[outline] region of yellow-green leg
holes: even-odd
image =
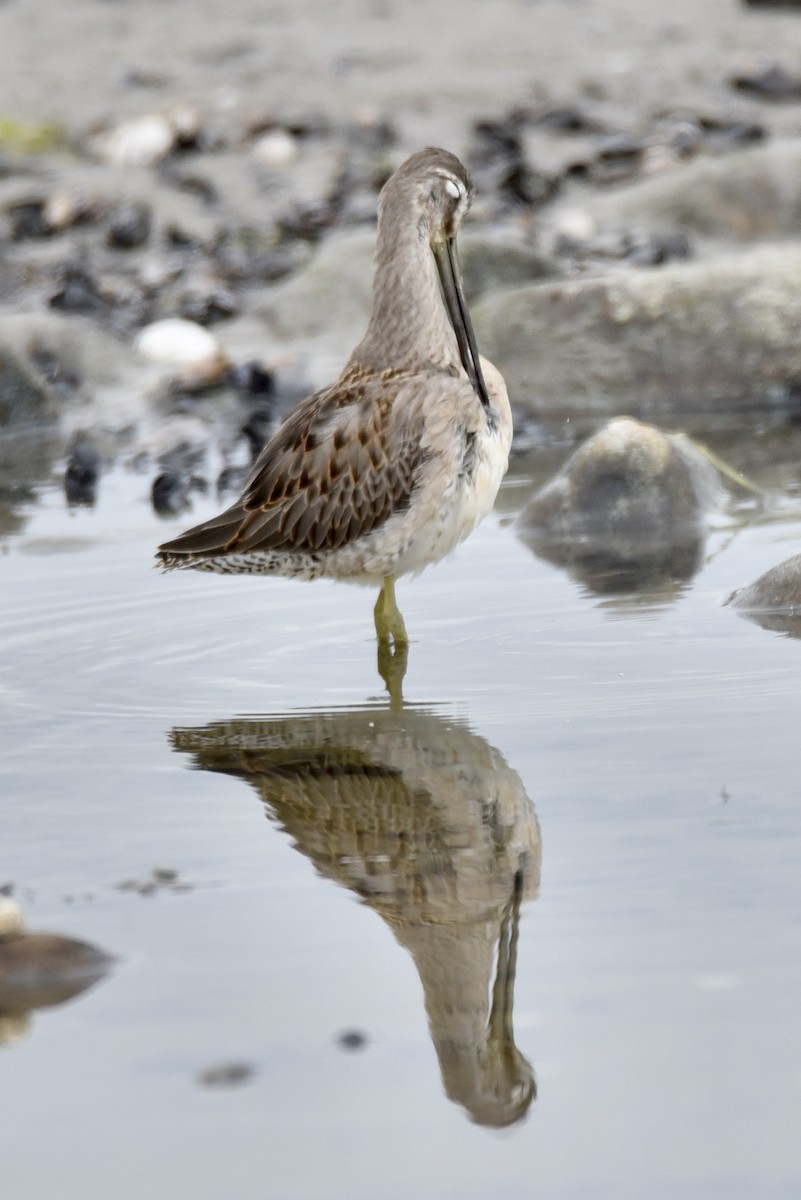
[[[374,610],[375,627],[378,641],[377,656],[377,665],[378,671],[389,693],[392,707],[403,708],[402,685],[406,671],[408,658],[408,638],[402,616],[396,602],[394,586],[395,580],[393,576],[385,576]]]
[[[403,618],[398,608],[395,596],[395,576],[385,576],[374,610],[375,625],[379,643],[392,641],[397,649],[403,646],[408,646],[408,638]]]

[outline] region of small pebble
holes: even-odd
[[[576,108],[570,107],[562,107],[548,110],[535,119],[533,123],[538,127],[550,130],[556,133],[574,133],[578,134],[599,132],[599,125],[595,120]]]
[[[153,508],[158,515],[167,517],[178,515],[191,507],[192,477],[166,470],[154,479],[151,489],[151,500]]]
[[[226,1088],[240,1085],[253,1078],[256,1072],[255,1066],[246,1062],[236,1061],[212,1066],[202,1071],[197,1078],[199,1086],[215,1088]]]
[[[244,364],[233,367],[230,372],[230,380],[232,385],[241,395],[265,397],[273,395],[275,388],[275,380],[272,372],[256,360],[252,360]]]
[[[163,866],[153,868],[152,874],[153,879],[160,883],[174,883],[178,878],[178,871],[174,868]]]
[[[248,441],[252,460],[256,458],[271,435],[273,429],[274,419],[271,409],[260,407],[253,412],[246,423],[242,427],[242,432]]]
[[[11,240],[20,241],[30,239],[39,239],[49,237],[53,232],[45,218],[44,211],[46,201],[37,199],[20,202],[8,206],[6,210],[10,224]]]
[[[64,484],[66,500],[70,506],[95,506],[97,494],[97,486],[100,468],[100,455],[91,442],[81,439],[73,448],[65,471]]]
[[[86,269],[78,265],[68,265],[62,269],[59,286],[51,297],[49,302],[51,307],[65,312],[102,314],[109,309],[109,303],[99,290],[97,285]]]
[[[232,293],[221,289],[208,292],[187,292],[180,301],[179,310],[181,318],[205,327],[237,315],[239,311],[239,303]]]
[[[138,334],[135,340],[136,349],[144,357],[153,362],[176,367],[188,367],[203,364],[220,357],[222,352],[217,339],[199,324],[179,318],[166,318],[144,327]]]
[[[368,1044],[368,1036],[363,1032],[355,1029],[344,1031],[337,1036],[337,1043],[342,1049],[350,1052],[364,1050]]]
[[[56,233],[62,231],[88,219],[92,214],[92,206],[82,199],[69,192],[62,190],[54,193],[49,197],[44,207],[43,216],[50,231]]]
[[[142,203],[127,203],[118,205],[108,215],[106,239],[109,246],[121,249],[135,248],[145,243],[150,236],[152,220],[149,205]]]
[[[792,74],[778,64],[772,63],[750,72],[732,77],[730,83],[736,89],[762,99],[775,100],[794,100],[801,99],[801,77]]]
[[[92,150],[98,157],[115,166],[150,166],[167,156],[175,146],[176,134],[171,122],[162,114],[146,114],[123,122],[112,130],[96,137],[91,144]]]
[[[297,139],[285,130],[281,129],[274,129],[261,136],[253,145],[251,151],[253,156],[260,164],[272,168],[283,168],[294,162],[298,155],[298,148]]]

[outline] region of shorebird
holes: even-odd
[[[380,196],[372,310],[367,331],[335,383],[303,400],[262,449],[240,499],[221,514],[158,548],[162,566],[226,573],[267,574],[381,585],[374,613],[379,650],[404,656],[409,640],[395,597],[395,578],[419,571],[448,554],[490,512],[507,465],[513,427],[504,379],[492,364],[480,357],[463,290],[455,239],[474,192],[466,168],[452,153],[430,147],[409,157],[388,180]]]

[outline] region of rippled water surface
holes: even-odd
[[[118,468],[105,477],[98,509],[67,513],[56,477],[18,504],[1,556],[0,681],[0,882],[12,882],[30,925],[87,939],[119,957],[113,973],[77,998],[1,1022],[3,1200],[171,1197],[306,1200],[626,1197],[760,1199],[801,1195],[801,771],[801,643],[746,622],[723,603],[730,592],[799,549],[801,508],[786,498],[797,460],[765,444],[760,482],[779,483],[784,500],[751,514],[745,501],[717,517],[695,578],[641,595],[598,594],[525,548],[510,520],[531,491],[531,476],[566,453],[543,444],[515,465],[498,510],[450,560],[397,589],[412,640],[404,713],[391,712],[376,669],[369,592],[331,585],[180,575],[151,571],[153,545],[189,521],[161,522],[149,512],[146,478]],[[238,1079],[212,1073],[242,1063]],[[718,445],[737,460],[738,443]]]

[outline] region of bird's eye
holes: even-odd
[[[461,192],[457,184],[452,179],[445,179],[445,189],[451,197],[457,200],[461,199]]]

